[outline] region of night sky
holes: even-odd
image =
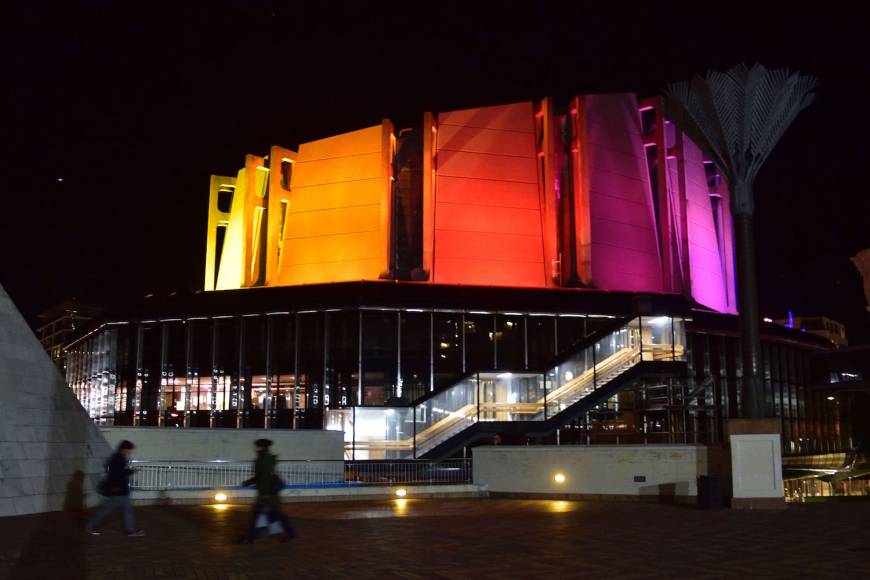
[[[868,34],[865,21],[845,5],[817,4],[811,13],[794,3],[770,18],[758,12],[758,4],[713,3],[733,12],[716,11],[703,1],[672,14],[650,1],[645,9],[632,4],[431,2],[425,11],[410,12],[417,3],[239,3],[210,2],[193,9],[186,3],[18,3],[3,10],[2,52],[2,116],[0,281],[30,321],[43,309],[69,296],[106,305],[137,300],[149,292],[190,291],[202,286],[209,174],[234,175],[247,153],[265,154],[272,143],[296,149],[298,143],[376,124],[388,116],[398,127],[419,123],[422,113],[552,97],[564,100],[576,94],[627,91],[653,96],[670,82],[744,61],[792,67],[820,78],[819,100],[799,117],[766,164],[756,183],[758,241],[762,310],[765,315],[827,315],[845,323],[852,343],[870,342],[870,327],[858,273],[847,258],[870,245],[870,187],[868,183]]]

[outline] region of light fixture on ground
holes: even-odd
[[[554,481],[557,483],[563,483],[566,481],[566,477],[564,473],[559,472],[554,475]]]
[[[228,498],[227,494],[223,493],[224,492],[220,492],[216,494],[215,493],[214,500],[217,502],[225,502]]]
[[[404,488],[400,488],[396,489],[395,494],[398,497],[405,497],[407,494],[407,490]]]

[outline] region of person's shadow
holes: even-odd
[[[75,470],[67,483],[62,512],[47,512],[24,516],[26,522],[22,522],[22,543],[20,553],[9,578],[33,579],[44,579],[55,575],[60,568],[64,569],[64,579],[83,579],[87,577],[87,569],[85,535],[83,530],[86,516],[84,487],[85,483],[85,473],[81,470]]]
[[[76,470],[67,484],[66,489],[66,493],[63,505],[63,510],[67,512],[82,512],[85,508],[85,500],[84,485],[85,475],[82,470]]]

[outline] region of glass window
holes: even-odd
[[[572,349],[573,345],[584,338],[586,335],[586,321],[585,317],[578,315],[560,315],[557,320],[558,336],[558,352],[562,353]]]
[[[215,320],[215,359],[213,371],[214,396],[214,427],[237,428],[237,418],[239,391],[239,318],[221,318]]]
[[[390,405],[399,404],[396,390],[397,386],[397,327],[398,313],[382,311],[363,311],[363,405]]]
[[[336,311],[326,313],[329,331],[328,336],[329,347],[326,352],[326,360],[327,378],[325,382],[324,406],[332,408],[353,405],[356,398],[358,382],[359,353],[358,349],[359,337],[359,311]]]
[[[299,363],[299,384],[297,406],[297,427],[318,429],[322,427],[322,393],[324,362],[324,315],[321,311],[312,313],[302,313],[297,315],[298,332],[297,336]]]
[[[212,374],[212,342],[211,321],[207,320],[188,321],[188,328],[190,344],[190,358],[188,366],[188,380],[191,386],[188,410],[190,416],[189,427],[210,427]]]
[[[401,312],[401,370],[399,399],[406,403],[412,402],[428,394],[429,390],[430,368],[430,314],[419,312]]]
[[[179,427],[184,425],[184,420],[187,367],[187,348],[186,325],[183,321],[168,321],[163,323],[165,357],[161,380],[162,380],[164,423],[167,426]]]
[[[270,406],[271,426],[278,428],[293,428],[293,420],[296,362],[296,334],[295,315],[269,315],[268,320],[271,327],[270,338],[272,382],[272,394],[273,400]]]
[[[530,316],[527,317],[528,339],[528,367],[531,369],[542,369],[546,367],[556,355],[555,348],[555,316]]]
[[[465,349],[466,371],[473,372],[490,370],[494,369],[494,315],[487,314],[467,313],[465,317]]]
[[[140,416],[139,421],[141,425],[156,426],[158,422],[157,418],[158,400],[160,388],[161,370],[161,328],[159,323],[146,323],[141,326],[142,358],[137,372],[140,383]]]
[[[435,390],[440,390],[451,385],[463,374],[462,357],[462,338],[461,313],[435,313],[433,317],[434,353],[434,374]]]
[[[132,398],[135,393],[135,345],[136,327],[128,324],[116,327],[117,343],[116,341],[117,383],[115,394],[114,425],[132,425]]]
[[[496,344],[497,368],[509,370],[521,370],[525,368],[525,331],[524,316],[518,315],[498,314],[496,320]]]
[[[243,347],[244,351],[241,382],[240,383],[240,398],[241,426],[251,428],[263,428],[265,424],[265,409],[267,402],[267,378],[268,374],[266,366],[267,342],[266,316],[243,317],[241,322],[244,326],[243,339]]]

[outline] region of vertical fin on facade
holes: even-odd
[[[266,246],[266,285],[275,285],[281,265],[287,213],[290,201],[292,173],[297,156],[295,152],[278,146],[271,146],[269,160],[270,171],[269,175]]]
[[[204,289],[208,291],[215,290],[220,269],[222,254],[226,239],[226,232],[230,219],[230,211],[234,194],[236,179],[232,177],[212,175],[210,181],[206,244]]]
[[[435,205],[436,163],[437,123],[434,115],[430,112],[425,112],[423,119],[423,159],[422,163],[423,171],[423,230],[422,267],[428,279],[433,280],[434,254]]]

